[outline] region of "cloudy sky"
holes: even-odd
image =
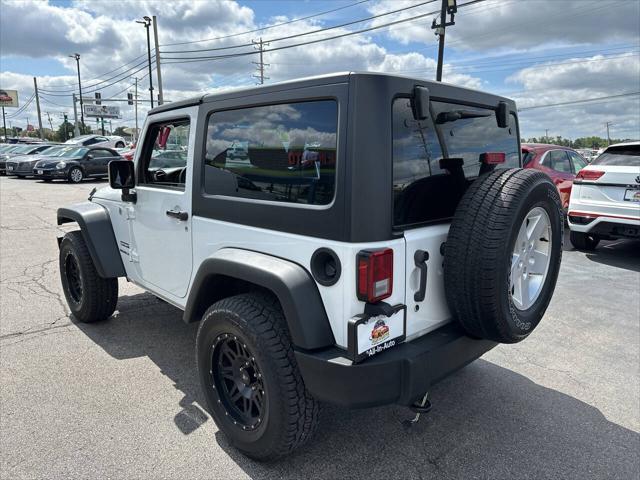
[[[79,52],[84,96],[99,90],[103,98],[125,98],[133,89],[134,77],[138,77],[140,98],[147,99],[149,78],[146,61],[146,34],[143,26],[134,22],[145,15],[157,15],[165,99],[176,100],[201,93],[253,85],[255,70],[252,41],[261,37],[270,43],[264,55],[269,83],[298,77],[347,70],[387,72],[434,80],[438,41],[430,27],[440,2],[423,0],[234,0],[177,0],[161,2],[146,0],[0,1],[0,88],[17,89],[23,106],[33,94],[33,76],[38,78],[43,112],[48,112],[55,129],[63,112],[73,114],[71,94],[77,87],[75,60],[67,56]],[[514,97],[520,109],[521,134],[526,137],[549,135],[573,138],[592,135],[606,136],[605,122],[611,122],[612,138],[640,138],[640,95],[625,95],[640,91],[640,1],[634,0],[485,0],[463,7],[472,0],[457,0],[460,6],[455,25],[447,30],[443,81]],[[37,124],[34,101],[23,110],[7,109],[7,126]],[[122,118],[113,125],[134,125],[133,109],[121,103]],[[279,48],[316,40],[324,40],[291,48]],[[138,108],[141,122],[147,106]],[[43,113],[43,124],[48,127],[49,117]],[[408,20],[391,26],[387,23]]]

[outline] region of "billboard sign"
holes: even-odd
[[[17,90],[0,89],[0,107],[19,107],[18,98],[18,94]]]
[[[120,110],[118,106],[96,105],[84,104],[84,115],[88,117],[118,118],[120,118]]]

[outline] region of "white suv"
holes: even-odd
[[[557,189],[545,173],[522,169],[516,104],[505,98],[444,84],[387,75],[345,73],[200,97],[157,107],[149,112],[134,161],[112,161],[109,166],[110,187],[95,191],[87,202],[58,210],[58,223],[77,222],[81,228],[60,238],[60,272],[63,289],[73,315],[82,322],[104,320],[116,310],[119,277],[123,277],[184,311],[184,322],[200,322],[196,343],[197,366],[204,395],[215,422],[241,452],[261,461],[285,455],[306,441],[316,426],[320,400],[354,408],[397,403],[421,412],[428,410],[426,393],[435,382],[456,371],[498,344],[523,341],[539,323],[553,294],[561,258],[563,214]],[[156,155],[168,145],[181,155]]]
[[[610,146],[596,159],[577,174],[573,184],[570,200],[568,219],[570,230],[570,239],[575,248],[586,250],[594,250],[601,239],[640,238],[640,142],[618,144]]]

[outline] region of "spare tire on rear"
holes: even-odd
[[[527,337],[539,323],[553,295],[561,260],[563,232],[563,213],[558,191],[549,177],[543,173],[532,169],[502,169],[480,176],[466,191],[455,213],[445,246],[444,273],[446,298],[452,314],[469,335],[504,343],[516,343]]]

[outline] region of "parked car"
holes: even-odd
[[[30,155],[19,155],[15,156],[9,160],[10,165],[12,169],[12,174],[17,176],[20,178],[32,176],[33,166],[40,160],[54,155],[62,149],[67,147],[63,145],[51,145],[50,147]]]
[[[583,250],[594,250],[601,239],[640,238],[640,141],[613,145],[605,149],[603,153],[588,166],[578,172],[572,189],[568,217],[570,231],[570,240],[574,247]]]
[[[115,150],[103,147],[88,147],[67,146],[55,155],[46,159],[42,159],[35,164],[32,169],[34,178],[50,181],[57,179],[65,179],[72,183],[79,183],[86,178],[105,178],[108,174],[107,167],[109,162],[116,159],[122,159]]]
[[[66,141],[64,144],[84,146],[88,147],[91,146],[98,146],[114,148],[124,148],[126,144],[124,138],[120,136],[112,136],[90,135],[83,135],[81,136],[75,137]]]
[[[318,421],[319,401],[355,408],[397,403],[425,412],[432,384],[470,363],[498,344],[523,341],[539,324],[553,295],[561,259],[563,224],[559,194],[550,178],[539,171],[522,168],[516,103],[506,98],[437,82],[379,74],[336,74],[167,103],[149,111],[135,161],[120,160],[109,163],[110,187],[94,191],[86,202],[58,209],[57,224],[77,222],[80,228],[60,238],[59,265],[62,286],[70,311],[79,322],[97,322],[112,316],[118,300],[118,276],[126,279],[183,310],[185,322],[200,322],[195,347],[198,373],[205,400],[220,431],[243,453],[258,460],[269,460],[289,454],[310,437]],[[311,147],[317,154],[314,169],[290,169],[290,159],[300,157]],[[237,141],[248,142],[244,158],[228,160],[228,149]],[[180,147],[153,156],[153,147]]]
[[[2,144],[0,147],[0,175],[6,175],[6,161],[9,157],[9,153],[14,149],[19,147],[15,144]]]
[[[131,148],[125,147],[124,148],[120,148],[116,149],[116,150],[122,158],[126,159],[127,160],[133,160],[135,153],[135,148]]]
[[[523,163],[524,168],[536,169],[546,173],[553,181],[557,187],[560,194],[562,204],[565,214],[568,209],[573,180],[577,172],[587,165],[587,161],[574,150],[568,147],[556,145],[527,143],[522,145]]]
[[[40,154],[54,146],[53,144],[34,144],[30,145],[19,145],[9,151],[5,154],[6,170],[7,175],[16,176],[19,178],[24,178],[32,175],[32,171],[31,166],[28,161],[32,159],[32,156]],[[27,162],[23,162],[23,160],[27,160]]]

